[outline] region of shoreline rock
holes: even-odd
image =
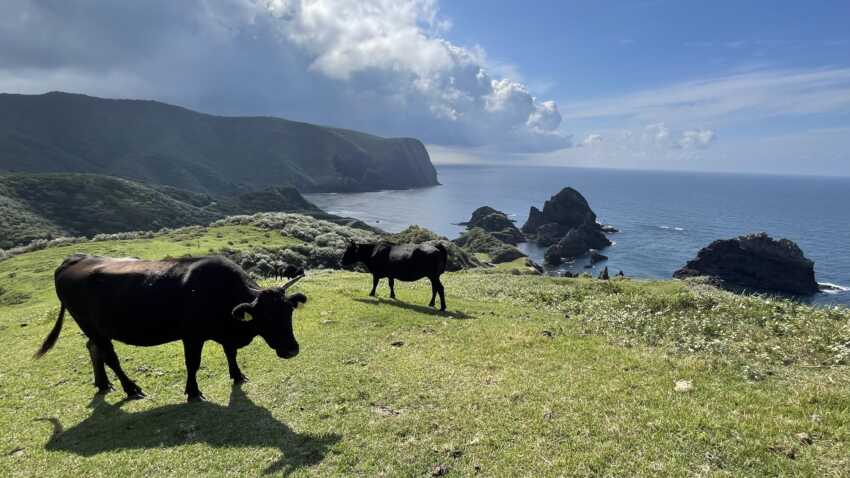
[[[585,198],[576,190],[570,187],[566,187],[544,203],[542,212],[532,205],[530,210],[529,217],[522,229],[527,235],[536,233],[539,228],[545,224],[554,223],[561,225],[565,231],[582,225],[586,223],[591,223],[600,227],[596,221],[596,215],[591,209]]]
[[[603,226],[597,222],[597,217],[584,197],[572,187],[566,187],[545,202],[542,210],[531,206],[528,219],[521,229],[529,240],[543,246],[549,246],[544,255],[546,263],[552,265],[560,265],[564,260],[582,256],[592,249],[602,249],[612,244],[605,235],[606,230],[610,232],[617,231],[611,226]]]
[[[588,253],[590,260],[590,264],[592,265],[603,261],[608,260],[608,257],[602,254],[596,249],[589,249]]]
[[[452,241],[456,245],[470,252],[487,254],[491,263],[496,264],[512,261],[521,257],[527,256],[514,246],[501,241],[492,234],[479,227],[473,227],[462,233],[462,235]]]
[[[471,220],[457,224],[468,227],[466,229],[480,228],[489,233],[502,242],[513,245],[526,242],[526,238],[516,226],[512,220],[508,218],[507,214],[488,206],[481,206],[472,213]]]
[[[715,241],[699,251],[696,257],[688,262],[684,267],[674,272],[673,277],[681,279],[691,277],[706,276],[725,288],[734,290],[749,289],[786,293],[800,295],[810,295],[819,291],[814,272],[814,262],[806,258],[798,245],[787,239],[775,240],[763,232],[731,239]]]

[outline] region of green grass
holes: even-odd
[[[57,306],[49,276],[66,250],[55,248],[0,261],[0,286],[32,295],[23,304],[0,306],[0,342],[6,363],[0,371],[0,470],[1,476],[254,475],[270,473],[300,476],[429,476],[439,465],[455,476],[795,476],[846,476],[850,465],[850,313],[845,309],[822,309],[740,296],[678,281],[563,279],[476,271],[444,274],[449,313],[444,315],[425,307],[431,292],[426,282],[397,284],[398,301],[389,300],[385,282],[377,299],[368,298],[369,276],[350,272],[316,272],[295,288],[310,297],[305,307],[296,311],[295,329],[302,354],[283,362],[259,338],[239,353],[241,368],[252,381],[240,388],[232,388],[221,347],[208,343],[198,381],[209,403],[184,404],[182,350],[178,344],[149,348],[116,346],[125,368],[150,397],[126,403],[120,391],[95,400],[88,355],[76,324],[69,320],[55,349],[37,363],[29,358],[54,323]],[[210,228],[193,247],[174,237],[146,241],[84,244],[100,252],[150,257],[204,251],[246,237],[245,247],[275,239],[249,227],[222,231]],[[674,391],[678,380],[691,380],[691,392]],[[12,272],[30,277],[20,283],[6,277]]]
[[[278,187],[235,195],[215,197],[167,186],[150,185],[115,177],[93,174],[61,173],[44,174],[0,173],[0,248],[12,248],[35,240],[137,231],[147,231],[210,223],[229,216],[267,211],[281,211],[326,215],[292,188]]]

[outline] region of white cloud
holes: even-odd
[[[648,125],[644,129],[643,135],[642,137],[644,142],[663,145],[667,145],[670,139],[670,132],[664,123],[657,123]]]
[[[551,132],[556,130],[561,122],[562,118],[554,101],[547,101],[543,102],[539,102],[534,105],[536,109],[528,116],[527,125],[533,129],[539,131]]]
[[[577,146],[583,147],[592,146],[599,143],[603,141],[602,135],[598,134],[588,134]]]
[[[706,148],[716,139],[716,135],[715,131],[708,129],[694,129],[679,131],[672,131],[667,127],[665,123],[653,123],[644,127],[641,137],[641,141],[643,145],[663,148],[683,149]],[[621,139],[631,141],[634,136],[632,132],[627,130],[628,134]]]
[[[705,148],[716,139],[716,135],[713,130],[703,129],[699,129],[697,130],[691,130],[683,131],[681,136],[677,143],[677,145],[685,149],[692,148]]]
[[[370,131],[378,134],[415,136],[431,143],[502,148],[520,151],[552,150],[570,146],[570,137],[558,130],[562,119],[555,102],[537,100],[519,78],[492,76],[490,71],[513,72],[505,63],[489,64],[483,48],[463,48],[443,37],[451,22],[440,16],[436,0],[188,0],[184,1],[152,0],[143,4],[95,0],[84,3],[9,1],[0,22],[0,91],[34,93],[52,90],[72,90],[95,95],[154,98],[216,113],[237,114],[269,114]]]
[[[560,109],[564,120],[601,119],[634,120],[646,123],[695,124],[758,120],[785,115],[802,115],[850,111],[850,68],[786,71],[756,71],[703,80],[686,82],[615,97],[573,102]]]

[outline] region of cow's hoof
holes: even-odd
[[[104,386],[97,386],[97,390],[96,395],[105,395],[115,390],[114,387],[110,384],[108,384]]]
[[[190,403],[205,402],[206,398],[202,395],[204,394],[199,393],[199,394],[192,396],[187,397],[187,402]]]
[[[140,390],[138,390],[127,394],[127,400],[140,400],[145,398],[147,396]]]

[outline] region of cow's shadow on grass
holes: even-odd
[[[354,298],[355,301],[374,306],[382,306],[387,305],[425,314],[441,317],[445,317],[458,320],[462,320],[477,319],[477,317],[458,311],[448,310],[443,312],[438,309],[427,306],[412,304],[395,299],[371,298]]]
[[[293,432],[287,425],[276,420],[269,411],[253,403],[238,386],[234,386],[227,406],[206,402],[168,405],[137,413],[128,413],[121,409],[122,402],[112,405],[96,397],[92,416],[64,431],[60,422],[54,418],[40,419],[53,423],[53,435],[44,447],[51,451],[65,451],[84,456],[91,456],[110,451],[171,447],[195,443],[205,443],[214,447],[230,448],[239,447],[277,447],[283,455],[265,470],[265,474],[281,472],[286,476],[298,469],[318,464],[341,437],[336,434],[317,436]]]

